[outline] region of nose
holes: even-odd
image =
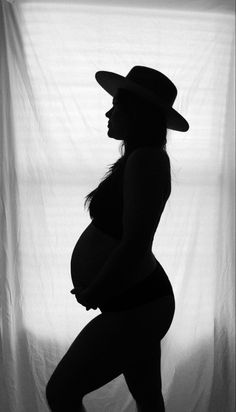
[[[108,118],[110,118],[113,108],[112,108],[107,112],[106,112],[105,116]]]

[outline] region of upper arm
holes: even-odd
[[[138,250],[145,250],[153,238],[163,210],[167,198],[166,193],[167,182],[169,171],[169,161],[168,156],[164,153],[155,149],[147,148],[140,148],[131,154],[127,162],[124,175],[123,200],[123,241],[138,247]]]

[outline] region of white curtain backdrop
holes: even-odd
[[[0,0],[0,159],[0,225],[1,229],[0,250],[1,297],[0,350],[0,411],[5,412],[47,412],[45,385],[55,367],[79,332],[99,311],[87,311],[71,296],[70,259],[75,243],[90,221],[89,215],[83,208],[84,196],[97,185],[111,163],[120,157],[119,142],[107,138],[105,112],[110,108],[111,99],[94,80],[96,70],[110,70],[126,75],[133,65],[147,65],[162,71],[175,82],[179,90],[175,106],[189,121],[190,129],[188,133],[168,132],[168,151],[172,167],[172,192],[155,236],[153,251],[165,269],[172,283],[176,299],[176,313],[171,328],[162,342],[162,367],[163,389],[167,412],[234,412],[235,313],[234,228],[234,174],[235,170],[234,155],[234,28],[235,18],[233,2],[228,0],[180,1],[93,1],[10,1]],[[135,405],[121,374],[116,380],[85,396],[85,404],[90,412],[135,412]]]

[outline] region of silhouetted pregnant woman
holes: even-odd
[[[166,203],[171,193],[171,178],[169,157],[166,151],[167,128],[185,132],[189,127],[187,121],[178,113],[172,107],[178,91],[173,83],[161,72],[144,66],[134,66],[126,77],[111,72],[101,71],[96,73],[96,80],[109,93],[113,96],[113,107],[105,114],[108,118],[108,137],[122,141],[123,155],[111,166],[110,171],[95,190],[86,197],[92,221],[80,237],[74,248],[71,260],[71,272],[74,289],[70,292],[75,295],[77,301],[88,309],[100,309],[101,313],[90,321],[78,335],[54,371],[46,387],[46,395],[49,407],[54,412],[74,412],[85,411],[82,401],[85,395],[97,389],[122,374],[135,401],[139,412],[163,412],[165,408],[162,394],[161,375],[161,340],[167,332],[172,322],[175,310],[175,301],[172,286],[166,273],[152,252],[153,239]]]

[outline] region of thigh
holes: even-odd
[[[81,397],[88,393],[101,387],[121,374],[123,369],[123,360],[120,342],[122,341],[116,322],[115,316],[112,317],[105,314],[100,314],[89,322],[79,334],[57,366],[52,375],[48,383],[48,392],[56,393],[63,398],[67,396],[73,397],[75,395]]]

